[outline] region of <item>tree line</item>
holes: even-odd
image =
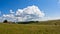
[[[9,22],[8,20],[4,20],[3,23],[12,23],[23,24],[29,24],[34,23],[38,23],[38,21],[34,21],[22,22]]]

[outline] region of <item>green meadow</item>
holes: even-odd
[[[60,22],[58,21],[47,21],[43,22],[36,23],[28,24],[12,24],[4,23],[0,23],[0,34],[60,34]]]
[[[0,34],[60,34],[60,25],[38,25],[34,24],[36,25],[32,24],[0,24]]]

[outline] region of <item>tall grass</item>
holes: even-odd
[[[32,24],[0,24],[0,34],[60,34],[60,25],[44,25]]]

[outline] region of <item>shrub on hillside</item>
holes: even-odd
[[[3,23],[7,23],[9,21],[5,20],[4,19]]]

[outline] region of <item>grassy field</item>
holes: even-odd
[[[32,24],[7,24],[1,23],[0,26],[0,34],[60,34],[60,25],[44,25]]]

